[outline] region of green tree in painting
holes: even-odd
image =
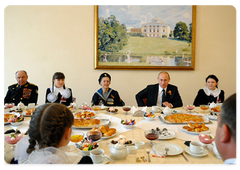
[[[117,52],[122,49],[124,45],[126,45],[128,40],[126,27],[125,24],[120,24],[119,22],[114,15],[112,15],[106,19],[102,18],[99,18],[99,22],[98,29],[99,30],[98,35],[98,48],[100,51],[113,52]]]
[[[180,22],[177,23],[174,29],[174,37],[179,39],[182,40],[189,40],[189,33],[188,28],[186,24],[186,23],[180,21]]]

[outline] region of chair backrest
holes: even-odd
[[[147,106],[147,98],[144,98],[143,101],[145,106]]]

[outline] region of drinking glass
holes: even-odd
[[[205,111],[209,109],[209,105],[200,105],[200,107],[203,111],[204,114],[205,112]]]
[[[102,135],[101,131],[88,131],[86,134],[86,135],[89,141],[90,140],[91,140],[95,142],[101,139]]]
[[[129,111],[131,110],[131,106],[124,106],[121,108],[125,111],[126,111],[125,113],[127,116],[128,112]]]
[[[94,110],[97,114],[98,112],[101,108],[101,106],[99,105],[94,105],[93,107],[92,105],[92,110]]]
[[[146,130],[144,131],[145,137],[149,140],[151,141],[146,143],[146,144],[151,146],[151,147],[156,143],[152,141],[155,140],[159,138],[159,131],[152,129],[150,130]]]

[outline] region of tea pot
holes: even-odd
[[[111,143],[108,145],[110,149],[111,155],[112,158],[118,160],[124,159],[128,154],[128,152],[126,146],[118,142],[118,143],[114,145],[115,144],[111,144]]]
[[[218,106],[213,102],[211,103],[210,103],[209,107],[212,108],[214,108]]]
[[[166,115],[170,115],[171,113],[171,109],[169,107],[165,107],[163,111],[164,114]]]
[[[219,153],[217,149],[215,141],[212,142],[213,146],[213,151],[216,156],[216,157],[221,159],[221,155]]]
[[[20,100],[20,103],[18,103],[17,108],[22,110],[22,112],[25,108],[25,106]]]
[[[5,165],[9,165],[11,161],[13,158],[13,146],[10,146],[6,144],[3,144],[2,149],[2,164]]]

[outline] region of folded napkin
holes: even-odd
[[[140,109],[133,106],[131,110],[131,112],[134,118],[135,117],[142,117],[143,112],[144,113],[146,112],[144,112]]]

